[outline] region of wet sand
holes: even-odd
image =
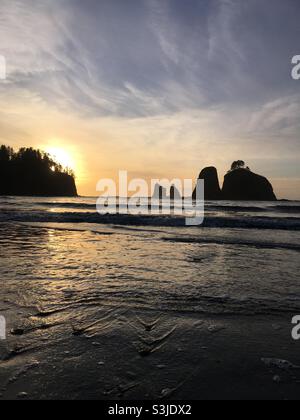
[[[155,399],[177,400],[254,399],[273,399],[279,400],[300,399],[300,370],[294,367],[278,366],[271,361],[267,362],[261,359],[283,359],[300,366],[299,343],[291,339],[291,315],[287,314],[282,317],[232,317],[228,316],[206,317],[184,314],[160,313],[141,311],[104,310],[99,311],[98,319],[92,323],[71,323],[67,326],[57,323],[56,315],[39,314],[28,318],[28,329],[17,329],[17,320],[9,319],[9,327],[13,328],[6,342],[1,341],[0,384],[1,399],[94,399],[98,400]]]
[[[142,399],[149,400],[284,399],[300,399],[300,342],[291,340],[292,318],[299,313],[299,232],[221,229],[193,231],[160,228],[156,229],[80,224],[63,225],[17,224],[0,224],[2,292],[0,296],[0,314],[7,318],[7,341],[0,341],[0,399],[81,399],[114,400]],[[287,364],[279,363],[277,359],[291,362]]]

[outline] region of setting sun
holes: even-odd
[[[69,168],[67,169],[75,170],[75,163],[70,153],[63,149],[58,147],[47,147],[45,150],[52,158],[64,168]]]

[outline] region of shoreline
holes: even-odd
[[[154,229],[125,226],[98,226],[70,224],[39,224],[0,223],[1,232],[3,293],[0,298],[0,312],[7,320],[7,341],[0,341],[0,400],[28,399],[33,400],[171,400],[299,400],[300,391],[300,342],[292,339],[292,318],[299,314],[299,235],[297,231],[229,230],[224,229],[178,230],[172,227]]]
[[[243,316],[238,318],[230,316],[205,316],[186,314],[157,313],[147,311],[125,312],[109,325],[105,320],[76,335],[69,324],[38,332],[40,347],[29,349],[1,362],[0,399],[14,400],[26,395],[26,399],[46,399],[135,400],[165,400],[265,399],[272,400],[299,399],[300,383],[300,369],[281,368],[266,364],[262,359],[280,359],[288,361],[295,366],[300,365],[300,353],[296,350],[300,344],[291,339],[291,314],[282,316]],[[20,337],[10,335],[7,348],[12,344],[20,346],[36,331]]]

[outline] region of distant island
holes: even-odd
[[[47,153],[31,148],[21,148],[17,153],[11,148],[4,145],[0,147],[0,196],[59,196],[78,197],[74,174],[70,169],[65,169],[51,158]]]
[[[256,174],[251,171],[241,159],[232,163],[231,168],[225,176],[222,190],[220,186],[217,169],[214,167],[208,167],[203,169],[198,178],[205,181],[205,200],[251,201],[277,201],[277,199],[271,184],[265,177]],[[193,197],[195,198],[196,193],[194,190]]]
[[[198,178],[200,180],[204,180],[205,192],[205,201],[278,201],[271,184],[266,178],[251,171],[241,159],[237,161],[233,162],[231,168],[225,176],[222,189],[220,186],[218,172],[215,167],[207,167],[202,170]],[[182,198],[179,192],[173,184],[169,190],[161,185],[156,184],[154,189],[153,198],[163,200],[168,198],[172,200],[176,200]],[[193,193],[193,199],[196,200],[196,188]]]
[[[31,148],[22,148],[16,153],[12,148],[2,145],[0,148],[0,196],[29,196],[78,197],[74,173],[69,169],[64,169],[61,165],[54,161],[50,155],[42,151]],[[277,201],[272,185],[265,177],[256,174],[251,171],[241,159],[232,163],[231,168],[225,176],[222,189],[220,186],[217,169],[214,167],[206,167],[201,172],[198,179],[204,180],[205,188],[205,201],[225,200],[232,201]],[[157,183],[155,187],[153,197],[162,200],[169,197],[173,200],[181,199],[180,193],[173,184],[169,191]],[[196,189],[193,193],[193,198],[196,199]]]

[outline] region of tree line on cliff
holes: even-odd
[[[70,169],[65,169],[48,154],[44,152],[30,148],[21,148],[17,153],[10,147],[2,145],[0,148],[0,195],[10,195],[29,196],[33,195],[40,196],[77,196],[77,192],[74,173]]]

